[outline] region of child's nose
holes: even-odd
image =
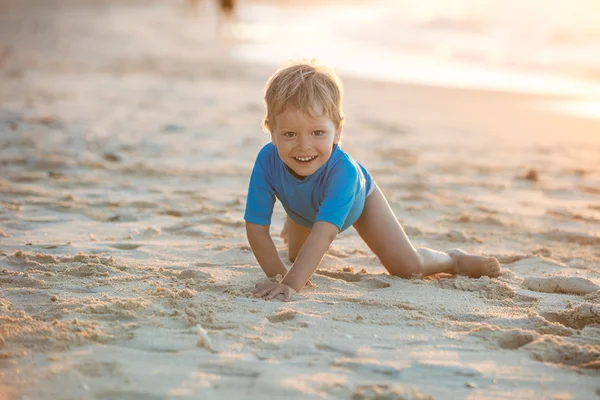
[[[299,140],[299,147],[303,149],[306,148],[310,148],[312,142],[310,136],[300,135]]]

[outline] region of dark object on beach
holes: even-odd
[[[225,14],[229,15],[233,13],[235,6],[235,0],[219,0],[219,4],[221,11]]]
[[[113,162],[120,162],[122,161],[122,157],[118,154],[113,152],[108,152],[103,154],[103,158],[108,161]]]
[[[525,176],[524,179],[527,180],[534,182],[536,182],[539,180],[539,176],[537,171],[533,169],[530,169]]]
[[[233,25],[235,18],[235,0],[216,0],[218,9],[217,24],[217,37],[224,37],[229,38],[233,36]]]

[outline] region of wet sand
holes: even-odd
[[[369,398],[444,398],[579,399],[598,397],[600,360],[600,139],[597,121],[552,114],[537,106],[549,97],[372,82],[343,77],[346,90],[344,148],[371,171],[414,244],[444,250],[456,247],[497,257],[506,271],[499,279],[440,276],[424,280],[391,278],[352,229],[338,236],[313,279],[317,287],[304,289],[290,304],[252,299],[251,289],[264,278],[246,242],[243,218],[246,190],[254,156],[269,137],[260,130],[262,86],[273,69],[236,62],[229,57],[227,45],[215,40],[207,16],[190,14],[184,3],[60,1],[38,4],[14,1],[0,4],[0,311],[0,398],[23,399]],[[277,206],[272,233],[283,258],[286,251],[279,236],[284,210]]]

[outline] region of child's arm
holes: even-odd
[[[281,283],[289,286],[297,292],[301,290],[320,264],[324,255],[337,235],[339,231],[338,227],[328,222],[322,221],[318,221],[313,226],[311,232],[304,243],[292,267],[287,273]]]
[[[311,232],[304,243],[291,269],[280,283],[267,283],[257,284],[253,293],[255,297],[264,298],[269,301],[277,296],[281,296],[284,301],[289,301],[291,296],[303,287],[318,267],[325,253],[335,238],[338,232],[338,227],[330,223],[323,221],[319,221],[314,224]]]
[[[246,222],[246,231],[249,244],[260,266],[268,277],[274,277],[278,274],[285,277],[287,270],[279,256],[276,248],[270,235],[270,226],[264,226]]]

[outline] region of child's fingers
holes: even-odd
[[[273,286],[273,283],[260,283],[256,285],[254,291],[253,289],[253,294],[255,294],[259,292],[264,290],[269,289]]]
[[[254,295],[255,297],[260,298],[264,297],[269,294],[269,290],[264,290],[260,292],[259,292]]]
[[[266,296],[266,300],[270,300],[274,298],[276,296],[280,294],[282,294],[282,288],[278,286],[278,287],[273,288],[270,293]]]
[[[264,288],[261,292],[259,292],[260,296],[257,297],[264,297],[268,300],[269,300],[279,293],[281,293],[281,289],[280,285],[272,283]],[[268,297],[271,296],[270,298]]]
[[[253,294],[257,294],[259,292],[263,290],[262,288],[255,288],[252,292]]]
[[[255,288],[252,292],[254,294],[259,292],[265,288],[261,287],[257,287],[259,288]]]
[[[273,288],[271,287],[267,287],[254,292],[255,297],[263,297],[269,293]]]

